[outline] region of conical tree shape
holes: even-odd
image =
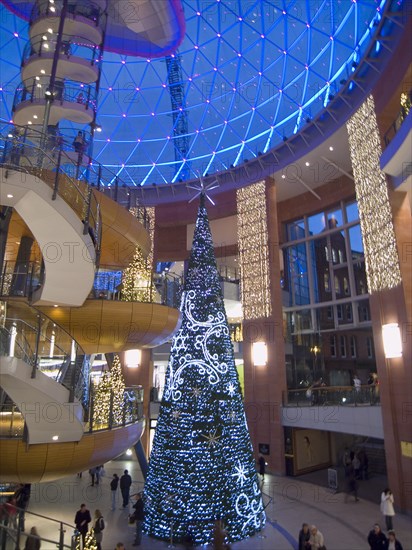
[[[145,533],[167,540],[170,536],[172,523],[174,540],[181,540],[190,533],[198,545],[212,541],[215,521],[220,518],[225,524],[230,541],[242,540],[264,527],[265,518],[245,415],[219,278],[207,214],[202,195],[182,300],[182,325],[173,340],[166,376],[166,382],[150,459],[148,476],[145,486],[146,506]]]

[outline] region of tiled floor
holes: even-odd
[[[343,493],[334,494],[325,488],[302,481],[297,478],[282,478],[268,475],[263,486],[265,504],[267,503],[267,524],[261,536],[256,536],[232,545],[232,550],[289,550],[297,548],[297,536],[302,522],[315,524],[323,534],[328,550],[363,550],[368,548],[366,537],[375,522],[380,522],[384,528],[384,522],[377,503],[362,498],[355,504],[353,497],[345,505]],[[102,545],[104,550],[113,550],[117,542],[123,541],[127,550],[131,550],[134,539],[134,526],[129,526],[127,521],[128,511],[120,508],[120,497],[116,511],[110,511],[110,492],[109,483],[114,472],[121,474],[126,467],[129,471],[134,481],[132,492],[140,490],[143,486],[141,473],[137,462],[113,461],[105,465],[106,475],[98,487],[90,487],[90,477],[86,471],[81,479],[74,476],[52,483],[33,485],[29,511],[48,516],[73,524],[74,516],[81,503],[86,503],[92,514],[97,507],[103,512],[106,524]],[[404,550],[412,550],[412,523],[411,518],[399,514],[394,517],[394,525],[398,538],[402,542]],[[41,535],[55,538],[57,529],[41,518],[36,518],[36,525]],[[141,547],[144,550],[167,548],[168,543],[151,539],[144,535]],[[367,494],[367,484],[376,491],[376,484],[385,483],[380,478],[376,477],[368,481],[364,481],[363,494]],[[26,520],[26,532],[35,523],[28,513]],[[56,548],[50,543],[43,543],[40,550],[51,550]],[[67,542],[71,533],[66,533]]]

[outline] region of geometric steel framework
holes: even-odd
[[[173,79],[173,87],[179,94],[179,101],[175,101],[171,87],[171,65],[164,58],[148,59],[105,52],[100,85],[97,119],[103,130],[94,139],[94,156],[129,185],[175,182],[185,178],[227,169],[259,156],[300,130],[306,123],[317,115],[351,76],[372,38],[386,0],[339,1],[287,0],[280,2],[265,0],[222,0],[218,1],[182,0],[186,24],[186,36],[180,46]],[[28,36],[27,25],[0,5],[0,50],[1,64],[0,117],[10,120],[12,97],[18,82],[21,55]],[[78,129],[74,123],[67,124]]]

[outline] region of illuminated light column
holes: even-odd
[[[411,339],[407,329],[411,324],[411,301],[404,287],[410,289],[411,270],[403,260],[402,273],[398,255],[406,243],[410,243],[411,227],[411,215],[409,206],[405,207],[402,193],[389,191],[385,175],[380,169],[381,148],[373,96],[369,96],[347,123],[348,134],[364,249],[366,270],[377,367],[384,434],[388,484],[395,495],[399,508],[403,510],[412,510],[410,491],[412,484],[412,415],[406,413],[405,405],[411,401],[412,371]],[[385,354],[383,334],[387,329],[382,330],[384,326],[398,324],[401,332],[402,354],[398,340],[398,352]],[[398,227],[395,233],[394,219]]]
[[[260,444],[270,453],[265,456],[269,471],[281,474],[285,473],[285,463],[283,445],[283,428],[281,424],[280,411],[282,400],[282,393],[286,388],[280,278],[279,243],[278,237],[276,191],[274,179],[269,178],[264,182],[259,182],[248,187],[237,191],[238,235],[242,293],[241,297],[244,316],[243,323],[243,351],[245,382],[245,407],[254,450],[258,454]],[[256,344],[259,350],[265,348],[265,360],[255,361]]]

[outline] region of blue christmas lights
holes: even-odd
[[[160,539],[169,539],[172,533],[175,540],[183,540],[190,533],[197,545],[211,542],[215,520],[221,519],[225,523],[230,541],[240,540],[252,535],[264,526],[265,518],[241,393],[213,248],[208,219],[202,194],[182,301],[182,325],[173,340],[166,376],[166,382],[150,459],[148,475],[144,490],[146,506],[145,532]]]

